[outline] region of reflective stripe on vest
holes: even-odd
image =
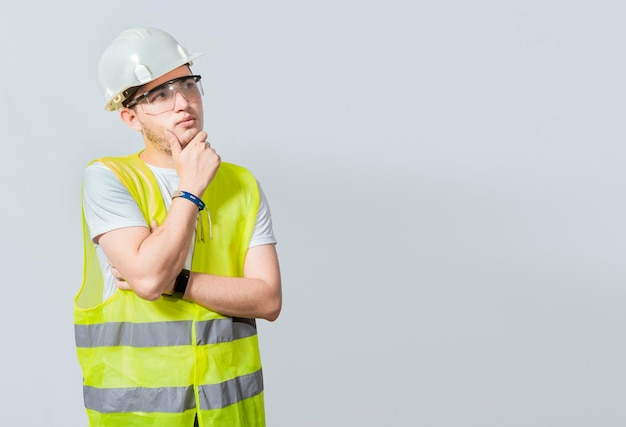
[[[263,391],[263,384],[262,369],[254,373],[238,377],[220,384],[203,385],[199,387],[200,397],[200,408],[203,410],[212,410],[226,407],[245,399],[258,395]]]
[[[76,346],[80,348],[88,348],[114,346],[148,347],[192,345],[192,336],[191,329],[193,321],[168,321],[164,322],[134,323],[128,322],[115,322],[87,325],[75,325],[75,334]],[[201,345],[222,343],[248,337],[256,334],[253,324],[251,319],[225,318],[202,321],[196,324],[196,344]]]
[[[104,389],[84,386],[84,399],[86,408],[103,413],[130,412],[156,412],[177,413],[183,408],[187,410],[196,408],[193,386],[183,387],[137,388],[114,388]],[[200,409],[205,410],[211,410],[220,409],[257,395],[263,391],[262,369],[252,374],[241,376],[219,384],[203,385],[199,387]],[[116,406],[111,406],[106,402],[116,402]],[[122,406],[117,402],[124,402]]]

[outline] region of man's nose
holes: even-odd
[[[177,111],[181,110],[187,107],[189,103],[181,91],[177,90],[174,90],[174,109]]]

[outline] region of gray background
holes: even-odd
[[[79,190],[83,166],[94,157],[139,151],[142,139],[124,126],[115,113],[105,113],[96,78],[97,61],[104,48],[123,28],[154,25],[171,32],[190,50],[206,52],[193,69],[203,75],[207,128],[212,142],[225,160],[245,165],[260,179],[271,203],[284,281],[284,311],[276,323],[260,322],[269,426],[624,426],[626,390],[624,202],[625,7],[618,1],[343,1],[296,2],[283,0],[225,2],[157,1],[4,1],[0,16],[1,64],[2,183],[0,333],[2,337],[0,426],[85,426],[80,374],[73,343],[72,299],[81,284],[82,262]]]

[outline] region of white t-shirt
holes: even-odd
[[[107,232],[121,228],[141,226],[148,227],[141,210],[132,196],[111,170],[101,163],[95,162],[85,168],[83,179],[83,205],[86,219],[92,239]],[[260,200],[255,225],[249,247],[277,243],[272,226],[271,213],[267,201],[259,183]],[[166,208],[169,209],[171,202],[171,194],[178,188],[179,179],[175,169],[161,168],[148,165],[155,177],[160,189]],[[106,257],[100,246],[96,244],[96,249],[103,274],[104,284],[103,301],[111,296],[117,288]],[[193,247],[187,257],[186,268],[190,268]]]

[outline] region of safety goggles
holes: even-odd
[[[176,93],[180,93],[189,103],[200,99],[203,94],[200,75],[190,75],[172,79],[136,97],[125,106],[130,108],[136,105],[140,105],[144,112],[151,115],[157,115],[174,109],[176,100]]]

